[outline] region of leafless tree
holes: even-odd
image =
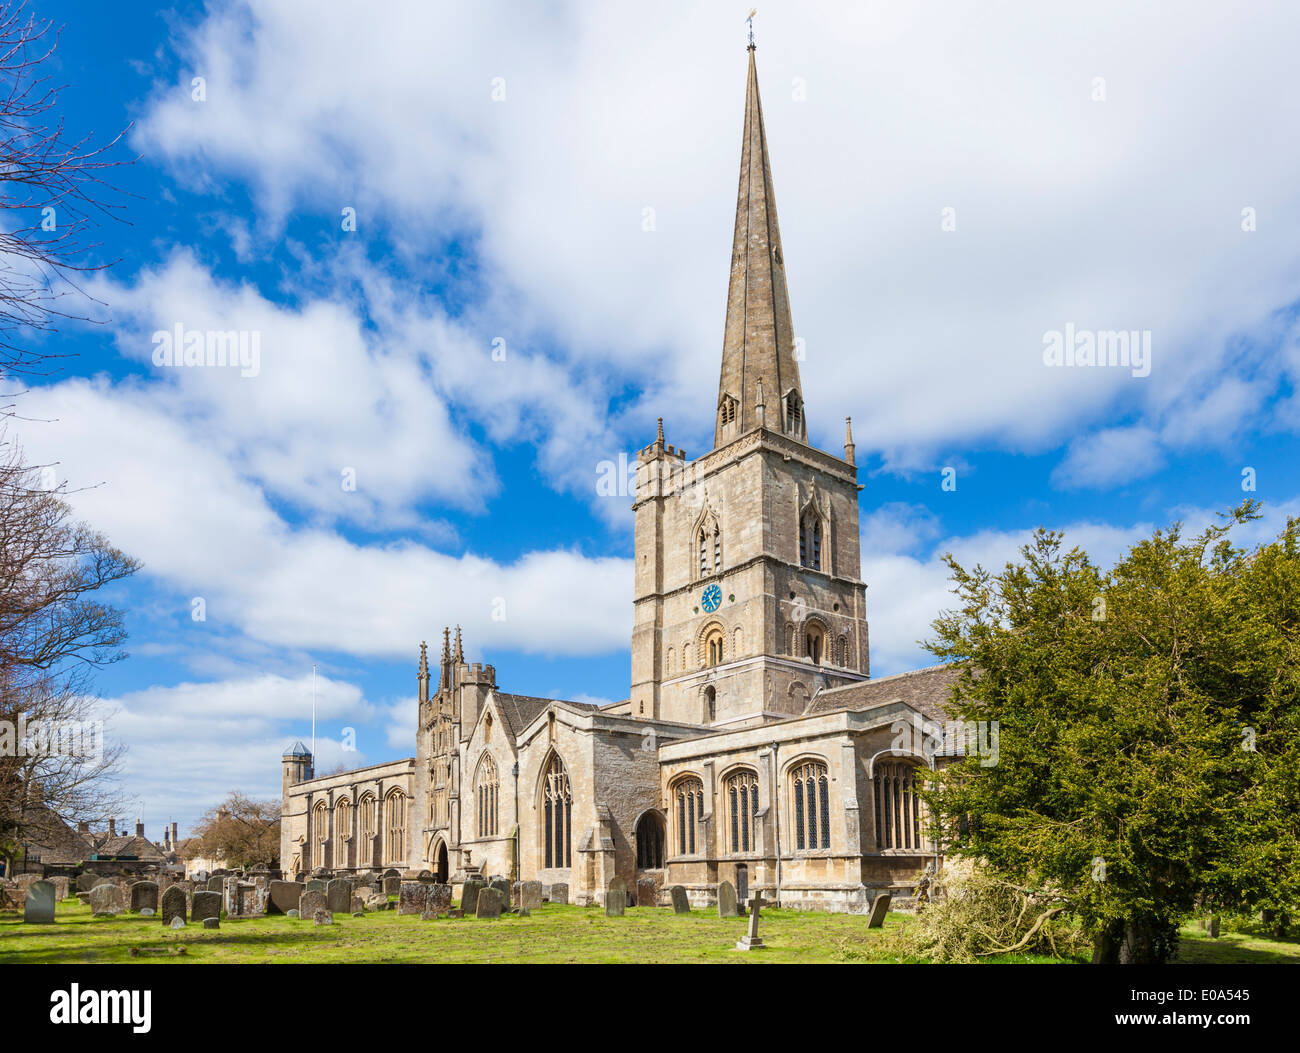
[[[105,181],[106,171],[126,162],[109,157],[130,126],[104,145],[94,146],[91,135],[68,137],[62,118],[53,113],[61,90],[47,74],[60,37],[52,22],[39,20],[24,3],[0,2],[0,380],[11,384],[15,377],[47,374],[54,359],[64,356],[32,339],[32,334],[54,329],[57,319],[74,317],[64,298],[72,294],[74,302],[86,296],[77,281],[81,275],[110,266],[111,262],[89,263],[89,252],[99,246],[82,244],[86,230],[124,207],[108,200],[121,192]]]

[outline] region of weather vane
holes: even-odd
[[[748,14],[747,21],[749,28],[749,34],[748,45],[750,49],[754,49],[755,45],[753,31],[753,19],[757,12],[757,9],[751,9]]]

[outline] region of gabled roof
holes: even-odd
[[[860,711],[895,702],[903,702],[933,721],[947,719],[946,707],[954,684],[961,674],[961,667],[955,663],[947,663],[823,691],[811,700],[805,710],[805,716],[848,710]]]

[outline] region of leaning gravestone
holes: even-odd
[[[98,875],[87,871],[79,875],[76,879],[76,888],[78,892],[90,892],[98,880]]]
[[[150,881],[141,881],[133,884],[130,889],[130,908],[132,912],[138,912],[147,909],[154,911],[158,909],[159,889],[157,883]]]
[[[464,882],[461,898],[461,908],[467,916],[476,913],[477,901],[481,891],[487,887],[484,882],[476,880]]]
[[[609,884],[605,896],[605,913],[607,917],[623,917],[625,912],[627,896],[626,882],[620,877],[615,877]]]
[[[398,915],[421,914],[425,913],[429,886],[417,880],[401,881],[399,892],[398,909]]]
[[[550,900],[552,904],[562,904],[567,905],[569,902],[569,885],[566,883],[555,883],[551,885]]]
[[[303,884],[296,882],[274,880],[269,883],[269,913],[287,914],[290,909],[298,909],[300,899],[304,890]]]
[[[690,906],[688,896],[684,887],[680,885],[674,885],[671,889],[671,896],[673,908],[676,914],[683,914],[690,913]]]
[[[302,893],[298,909],[300,917],[304,919],[312,919],[317,911],[323,911],[327,909],[327,900],[324,892],[308,889]]]
[[[531,910],[540,908],[542,901],[542,884],[538,881],[525,881],[520,884],[518,900],[518,906],[523,909]]]
[[[193,896],[191,920],[197,922],[210,918],[220,918],[222,896],[217,892],[196,891]]]
[[[476,908],[476,917],[480,919],[487,918],[499,918],[503,909],[504,897],[499,889],[490,886],[481,890],[478,894]]]
[[[31,924],[50,924],[54,922],[56,895],[55,887],[50,881],[38,880],[29,886],[25,893],[24,914],[23,922]]]
[[[887,893],[878,894],[873,902],[867,928],[878,928],[882,927],[891,902],[891,895]]]
[[[349,913],[352,892],[350,883],[343,879],[336,878],[328,882],[325,888],[327,909],[333,914]]]
[[[722,918],[733,918],[739,916],[736,891],[730,883],[724,880],[720,884],[718,890],[718,915]]]
[[[113,884],[102,884],[92,889],[90,895],[90,905],[93,913],[97,916],[112,916],[123,912],[126,908],[125,896],[121,888]]]
[[[511,906],[511,899],[510,882],[503,877],[493,877],[490,881],[488,887],[496,889],[501,894],[502,900],[502,910],[509,910]]]
[[[174,916],[184,918],[186,913],[186,897],[183,889],[179,886],[173,885],[164,892],[161,898],[161,909],[160,914],[162,923],[168,925]]]

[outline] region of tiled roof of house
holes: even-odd
[[[808,704],[804,716],[841,711],[860,711],[900,700],[930,719],[941,720],[947,717],[946,708],[953,686],[960,674],[960,666],[954,663],[946,663],[819,692]]]

